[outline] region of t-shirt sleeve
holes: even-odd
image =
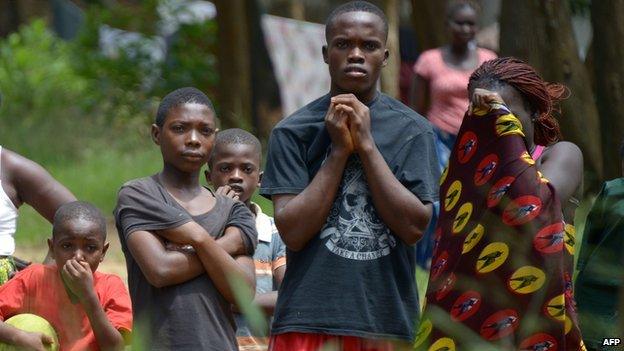
[[[276,226],[275,226],[273,217],[271,218],[272,232],[272,236],[271,240],[272,246],[272,270],[275,271],[276,269],[286,265],[286,247],[280,236]]]
[[[168,204],[151,189],[140,185],[134,184],[122,187],[118,194],[118,201],[114,213],[116,222],[123,232],[123,236],[126,238],[132,233],[139,230],[153,231],[174,228],[186,223],[192,220],[189,214],[173,206]]]
[[[395,174],[398,180],[424,203],[432,203],[438,200],[440,171],[437,156],[435,149],[433,132],[430,129],[416,134],[403,145],[391,163],[396,170]]]
[[[303,191],[309,183],[309,175],[305,160],[305,147],[298,139],[295,134],[284,127],[274,129],[271,134],[267,155],[267,160],[260,189],[260,194],[268,198],[276,194],[297,194]]]
[[[414,73],[428,80],[431,79],[432,66],[431,65],[431,51],[425,51],[420,55],[413,68]]]
[[[26,283],[25,279],[27,279],[30,274],[30,270],[19,273],[0,287],[0,320],[4,321],[5,319],[21,312],[24,305],[24,301],[27,295]]]
[[[124,284],[120,278],[110,274],[107,278],[107,292],[105,301],[103,303],[103,309],[109,321],[114,328],[121,331],[130,332],[132,331],[132,322],[133,324],[131,302],[129,294]]]
[[[236,201],[233,206],[228,219],[226,223],[225,228],[232,226],[238,228],[241,232],[244,244],[248,255],[251,256],[254,254],[258,241],[258,236],[255,224],[255,220],[253,214],[242,202]]]

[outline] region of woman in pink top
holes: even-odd
[[[451,2],[447,9],[447,24],[451,37],[450,43],[445,46],[423,52],[414,67],[415,77],[412,96],[412,107],[418,112],[426,116],[435,128],[437,136],[437,150],[442,169],[446,164],[464,115],[468,107],[467,85],[471,73],[484,62],[496,58],[496,54],[489,50],[477,47],[474,40],[477,28],[478,8],[473,2],[464,0]]]

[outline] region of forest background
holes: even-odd
[[[215,0],[212,16],[206,1],[182,0],[0,0],[0,144],[38,162],[78,197],[94,203],[111,217],[118,189],[127,180],[155,173],[162,166],[159,152],[149,138],[149,128],[161,97],[173,89],[184,86],[195,86],[206,92],[214,100],[223,128],[236,126],[253,131],[265,144],[271,129],[283,116],[279,88],[263,37],[260,16],[268,14],[322,24],[330,10],[344,0]],[[565,138],[581,146],[585,161],[585,198],[577,216],[577,232],[581,233],[588,207],[603,181],[620,176],[618,148],[624,132],[624,0],[595,1],[585,0],[481,0],[482,13],[479,43],[496,51],[502,56],[516,56],[530,62],[547,80],[565,83],[570,88],[571,97],[564,101],[559,119]],[[382,73],[381,90],[398,97],[400,64],[413,62],[419,52],[446,43],[445,2],[434,0],[385,0],[374,2],[385,10],[390,23],[389,44],[392,59]],[[51,227],[28,206],[21,209],[16,237],[19,256],[38,261],[45,255],[44,244]],[[110,250],[108,270],[126,276],[121,250]],[[255,196],[267,213],[272,214],[271,202]],[[112,48],[103,47],[102,37],[113,33]],[[203,6],[203,16],[193,12],[196,5]],[[419,272],[419,281],[426,281],[426,272]],[[193,21],[175,21],[186,16],[194,17]],[[117,241],[111,222],[111,241]]]

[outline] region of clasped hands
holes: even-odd
[[[371,132],[371,125],[369,108],[359,100],[352,94],[341,94],[332,97],[328,111],[325,117],[325,125],[332,141],[332,150],[350,155],[354,152],[363,153],[371,151],[374,146],[374,141]]]

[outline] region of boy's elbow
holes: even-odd
[[[304,247],[304,245],[296,243],[287,243],[285,242],[286,247],[291,251],[296,252],[301,251]]]
[[[291,228],[287,224],[288,221],[283,217],[284,215],[279,212],[275,214],[275,224],[277,228],[281,238],[287,248],[292,251],[300,251],[306,244],[299,242],[295,236],[296,234],[291,232]],[[303,228],[299,228],[299,232],[300,230]],[[301,235],[300,231],[298,234]]]
[[[410,223],[406,223],[402,228],[401,236],[405,244],[412,246],[414,245],[423,238],[424,234],[428,227],[428,219],[425,221],[415,221]]]
[[[146,280],[153,286],[157,288],[162,288],[166,286],[167,286],[161,278],[154,276],[152,276],[146,275]]]
[[[148,272],[144,272],[146,280],[153,286],[157,288],[162,288],[170,285],[168,277],[168,273],[166,268],[155,268]]]
[[[407,234],[407,240],[404,242],[408,245],[412,246],[417,244],[417,242],[421,240],[424,234],[424,232],[417,227],[413,227]]]
[[[296,252],[300,251],[305,247],[305,243],[299,242],[298,240],[282,235],[282,242],[283,240],[285,246],[291,251]]]

